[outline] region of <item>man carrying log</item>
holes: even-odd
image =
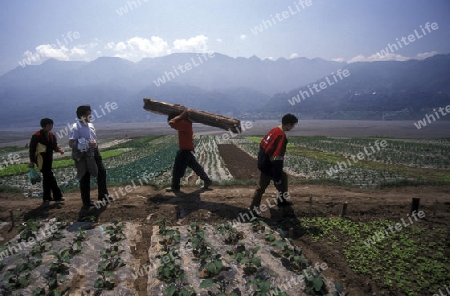
[[[212,182],[205,172],[203,168],[197,161],[194,154],[194,148],[193,135],[192,122],[189,118],[189,112],[186,108],[181,114],[172,114],[168,116],[168,122],[171,127],[172,128],[178,131],[178,136],[179,150],[176,155],[173,170],[172,182],[171,187],[166,189],[166,191],[176,193],[180,192],[180,180],[184,175],[187,167],[189,167],[204,181],[203,189],[208,189],[212,184]]]

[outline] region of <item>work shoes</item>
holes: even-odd
[[[212,180],[206,180],[205,182],[204,180],[204,185],[200,188],[204,189],[208,189],[212,184],[213,183]]]
[[[179,193],[181,192],[180,189],[169,187],[164,190],[167,192]]]

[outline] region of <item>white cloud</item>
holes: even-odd
[[[187,39],[176,39],[173,43],[173,47],[174,51],[179,52],[207,52],[207,43],[208,37],[207,37],[203,35],[197,35],[197,36]]]
[[[104,49],[109,49],[113,51],[116,57],[127,59],[133,61],[138,61],[144,58],[151,57],[155,57],[165,55],[169,53],[168,47],[168,43],[161,38],[153,35],[150,39],[139,37],[134,37],[124,42],[122,41],[117,43],[111,42],[107,43]]]
[[[223,43],[223,40],[219,38],[215,40],[219,43]]]
[[[127,41],[128,46],[131,47],[132,50],[144,53],[153,56],[157,56],[161,54],[161,53],[165,53],[168,45],[166,41],[159,37],[152,36],[150,40],[144,38],[136,37],[132,38]]]
[[[53,45],[47,44],[43,44],[45,45],[40,45],[36,47],[36,51],[41,57],[58,59],[59,60],[69,60],[69,51],[64,45],[59,48],[56,48],[54,44]]]
[[[34,53],[27,51],[23,54],[24,58],[31,62],[39,64],[49,59],[54,59],[66,61],[77,60],[89,61],[98,56],[90,56],[89,49],[93,48],[92,47],[92,43],[90,44],[84,44],[76,45],[70,48],[66,44],[58,46],[55,44],[42,44],[37,46]]]
[[[345,62],[345,60],[343,58],[339,57],[340,58],[336,58],[332,59],[332,61],[339,62]]]
[[[108,42],[105,46],[104,48],[107,49],[113,49],[115,47],[115,43],[113,42]]]
[[[439,54],[437,51],[433,51],[431,52],[420,53],[418,54],[416,56],[417,59],[422,60],[433,56]]]
[[[74,46],[70,51],[70,55],[73,56],[71,55],[85,56],[87,53],[85,49],[84,51],[84,49],[80,47]]]
[[[409,57],[394,53],[390,53],[386,55],[382,56],[381,56],[377,53],[370,56],[366,57],[363,55],[359,55],[352,58],[347,61],[348,63],[361,62],[387,61],[404,61],[412,59],[416,59],[421,60],[435,55],[439,53],[435,51],[431,52],[419,53],[415,56]]]
[[[244,40],[247,39],[247,36],[244,34],[243,33],[240,37],[240,39]]]
[[[209,38],[203,35],[198,35],[194,37],[186,39],[176,39],[173,43],[173,47],[170,47],[167,41],[157,36],[153,36],[149,39],[140,37],[134,37],[125,41],[113,42],[108,42],[104,47],[105,51],[109,51],[111,55],[136,62],[144,58],[164,56],[172,53],[173,52],[207,52],[208,49],[207,42]]]
[[[384,61],[404,61],[410,59],[410,58],[402,56],[402,55],[392,53],[388,54],[383,57],[381,57],[377,53],[370,56],[366,57],[363,55],[359,55],[352,58],[347,61],[348,63],[361,62],[365,62]]]
[[[123,51],[127,49],[127,47],[125,43],[123,42],[119,42],[116,46],[115,44],[114,50],[117,51]]]
[[[265,57],[261,59],[264,60],[269,60],[273,61],[276,60],[272,57]]]
[[[289,57],[289,59],[294,59],[300,56],[296,53],[292,53]]]

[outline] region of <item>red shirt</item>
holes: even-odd
[[[261,140],[260,146],[270,157],[270,161],[279,160],[283,160],[285,154],[287,142],[286,136],[284,132],[278,127],[276,127],[269,131],[269,133]]]
[[[183,119],[172,123],[170,121],[169,124],[170,126],[178,131],[178,136],[179,148],[182,150],[194,150],[192,122],[188,120]]]

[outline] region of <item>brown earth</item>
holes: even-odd
[[[230,221],[237,218],[250,204],[255,186],[213,186],[211,190],[202,190],[194,187],[182,188],[183,193],[175,195],[149,186],[141,186],[124,195],[119,192],[125,192],[124,187],[109,187],[110,194],[116,193],[120,197],[101,210],[93,208],[88,211],[81,210],[81,200],[79,192],[65,193],[66,202],[59,204],[51,203],[49,207],[41,207],[41,200],[28,198],[18,195],[0,193],[0,221],[10,221],[10,212],[16,219],[15,227],[6,226],[0,230],[0,237],[4,237],[2,244],[17,234],[18,224],[29,219],[61,217],[70,221],[79,221],[95,217],[96,222],[103,223],[118,219],[132,221],[141,225],[142,239],[133,255],[140,260],[141,265],[148,264],[148,252],[152,227],[158,219],[165,217],[171,220],[174,224],[185,225],[193,221],[213,224],[219,221]],[[340,215],[343,203],[348,202],[347,218],[356,221],[370,221],[382,218],[398,220],[409,212],[412,197],[421,197],[420,208],[428,214],[423,222],[429,227],[443,227],[448,229],[450,225],[450,186],[432,187],[408,187],[377,190],[367,190],[337,186],[305,185],[290,185],[290,193],[293,206],[283,212],[275,208],[262,213],[263,218],[274,229],[285,229],[294,228],[293,242],[303,249],[307,257],[314,262],[326,262],[330,268],[324,271],[325,276],[344,283],[346,295],[379,295],[380,288],[369,278],[356,275],[347,265],[340,249],[334,249],[329,246],[312,242],[304,233],[296,218],[307,216],[327,217]],[[236,177],[255,180],[258,175],[254,158],[233,146],[224,145],[219,148],[228,169]],[[139,295],[147,295],[147,278],[141,277],[134,282]],[[270,185],[263,198],[276,195],[276,189]],[[97,196],[93,190],[91,196]]]

